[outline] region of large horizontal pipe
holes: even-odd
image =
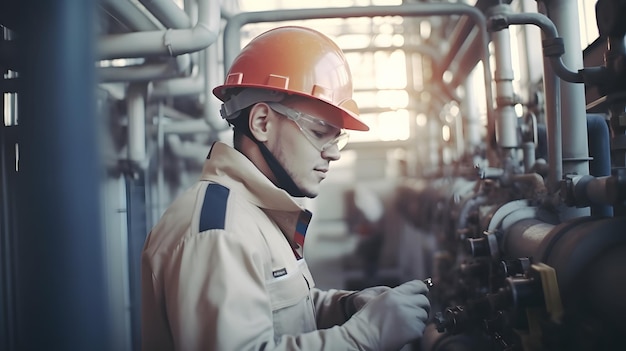
[[[199,0],[198,5],[199,19],[195,26],[189,29],[170,29],[163,31],[154,31],[109,35],[99,40],[97,57],[102,60],[107,59],[164,56],[175,56],[202,50],[214,43],[217,39],[221,22],[219,0]]]

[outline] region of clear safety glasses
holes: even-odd
[[[312,145],[321,152],[325,151],[330,148],[336,145],[339,150],[343,149],[347,144],[349,137],[348,133],[339,128],[332,125],[320,119],[301,112],[275,102],[267,102],[268,106],[277,113],[286,117],[295,122],[303,134]]]

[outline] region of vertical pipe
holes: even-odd
[[[36,2],[19,1],[19,46],[21,83],[19,104],[20,122],[19,156],[20,164],[17,185],[17,288],[17,350],[109,350],[110,328],[104,277],[103,242],[100,203],[101,165],[98,147],[93,46],[94,42],[95,2],[80,0],[57,0]]]
[[[584,85],[577,83],[570,83],[563,80],[558,80],[561,101],[560,106],[560,113],[562,132],[562,143],[561,148],[563,165],[562,166],[563,173],[568,174],[589,175],[589,160],[587,136],[587,126]],[[578,6],[576,1],[566,0],[546,0],[546,6],[547,16],[553,21],[559,33],[563,33],[565,52],[561,59],[566,67],[576,71],[583,68],[583,61],[580,40],[580,32]],[[589,208],[570,208],[563,214],[565,218],[589,215]]]
[[[146,119],[145,103],[146,97],[146,87],[145,83],[138,83],[129,85],[127,93],[128,134],[128,160],[136,164],[140,164],[146,161],[146,127],[145,129]]]
[[[459,160],[469,149],[465,149],[465,144],[463,130],[463,117],[461,113],[457,113],[455,116],[454,126],[455,130],[455,144],[456,150],[455,160]]]
[[[572,83],[560,80],[561,98],[563,102],[561,107],[563,134],[563,151],[564,173],[589,174],[588,157],[587,132],[584,84]],[[565,46],[565,52],[562,59],[566,67],[576,71],[583,68],[582,50],[580,43],[580,28],[577,2],[568,0],[551,0],[547,2],[549,16],[555,24],[559,33],[565,33],[562,35]]]
[[[465,98],[462,100],[465,122],[464,120],[466,148],[469,152],[475,152],[480,145],[482,140],[481,131],[481,125],[478,105],[476,99],[476,95],[472,85],[474,81],[475,71],[472,71],[468,76],[464,83]]]
[[[536,146],[534,142],[525,142],[522,146],[524,151],[523,154],[524,173],[529,173],[536,161],[535,153],[536,151]]]
[[[126,184],[127,225],[128,239],[129,283],[131,338],[132,350],[141,350],[141,255],[144,243],[149,230],[147,226],[147,208],[146,204],[147,192],[147,173],[143,170],[138,170],[135,174],[125,176]]]
[[[561,108],[560,110],[561,103],[559,79],[552,69],[550,62],[546,60],[544,63],[544,91],[546,99],[545,113],[546,117],[546,134],[548,137],[547,149],[550,171],[548,175],[547,185],[549,193],[553,193],[558,189],[560,180],[563,178],[562,148]]]
[[[597,177],[609,176],[611,172],[610,141],[609,127],[603,115],[595,114],[588,114],[587,119],[589,153],[592,159],[589,164],[590,170],[590,175]],[[613,215],[613,207],[605,205],[591,205],[591,215],[604,216],[609,217]]]
[[[541,81],[543,73],[542,66],[543,57],[541,55],[537,55],[536,52],[541,50],[541,34],[540,29],[533,26],[525,26],[522,30],[522,42],[524,57],[520,60],[520,64],[524,67],[521,73],[524,76],[520,77],[528,89],[527,94],[533,94],[535,93],[534,84]],[[537,13],[537,0],[521,0],[520,6],[521,6],[520,13]],[[525,96],[529,98],[530,95]],[[542,120],[541,123],[546,122]]]
[[[17,126],[9,124],[10,119],[0,123],[0,350],[14,350],[16,345],[15,334],[16,321],[15,317],[15,260],[17,256],[15,250],[16,229],[15,210],[16,196],[15,191],[16,173],[16,144]],[[0,108],[9,113],[11,109],[4,109],[6,103],[11,103],[11,99],[0,100]]]
[[[495,52],[496,69],[494,77],[496,86],[497,118],[496,132],[497,140],[499,147],[507,149],[515,148],[519,147],[517,139],[517,121],[513,105],[514,98],[513,93],[513,74],[511,54],[510,31],[506,28],[492,34],[492,40],[494,44]]]
[[[441,132],[441,125],[438,119],[434,118],[428,118],[427,123],[428,143],[428,147],[429,163],[427,167],[429,171],[435,169],[439,167],[441,163],[441,155],[440,146],[442,143]]]

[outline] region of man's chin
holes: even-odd
[[[302,189],[301,187],[301,192],[308,198],[314,198],[318,196],[319,194],[319,189],[315,188],[316,189],[306,188]]]

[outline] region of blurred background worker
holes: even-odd
[[[345,130],[369,130],[358,117],[358,108],[352,97],[352,76],[342,51],[327,36],[308,28],[288,26],[269,30],[251,41],[233,62],[224,84],[212,90],[223,103],[220,114],[234,127],[234,148],[218,141],[211,148],[199,181],[174,201],[150,233],[145,244],[142,262],[142,341],[144,350],[276,350],[391,350],[398,349],[422,336],[430,306],[425,283],[414,280],[395,287],[377,286],[358,291],[334,290],[323,291],[317,288],[303,256],[306,231],[312,215],[304,206],[303,200],[318,196],[321,181],[325,179],[331,162],[339,159],[348,137]]]

